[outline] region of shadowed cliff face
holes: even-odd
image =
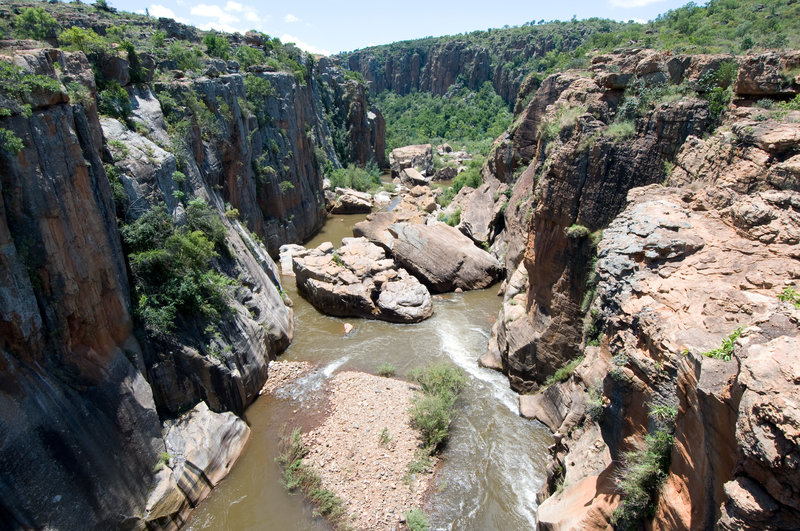
[[[52,50],[26,50],[12,56],[24,76],[44,75],[51,83],[22,95],[0,93],[0,105],[12,115],[0,117],[0,126],[23,141],[20,152],[5,144],[0,152],[0,394],[2,437],[0,444],[0,515],[12,527],[116,528],[148,522],[156,528],[174,526],[227,473],[250,433],[242,421],[224,411],[242,412],[254,400],[267,377],[267,363],[288,346],[293,334],[292,312],[280,291],[279,275],[266,249],[255,238],[260,235],[270,249],[308,237],[323,223],[322,160],[339,166],[316,76],[303,86],[290,74],[274,72],[254,74],[269,82],[269,95],[249,103],[243,75],[223,73],[151,87],[146,84],[124,87],[131,97],[132,111],[127,123],[106,117],[98,120],[93,69],[83,54]],[[198,315],[177,315],[172,335],[146,333],[132,315],[133,270],[116,224],[130,224],[161,203],[177,229],[186,224],[190,198],[200,198],[221,225],[223,246],[208,263],[213,271],[235,281],[229,292],[226,313],[209,333],[209,320]],[[383,131],[380,116],[370,116],[364,93],[354,92],[344,104],[353,153],[368,159],[382,146]],[[153,469],[165,450],[161,421],[191,409],[196,413],[182,416],[176,440],[189,440],[197,430],[208,433],[178,452],[156,478],[158,486],[153,491]],[[206,459],[203,440],[234,439],[236,452]],[[85,87],[90,97],[71,102],[63,86],[72,80]],[[117,56],[108,74],[124,82],[127,61]],[[171,95],[176,115],[165,116],[155,93]],[[171,126],[176,116],[188,125],[176,144]],[[184,462],[209,464],[200,475]]]
[[[94,525],[120,526],[126,515],[132,515],[149,488],[152,466],[163,445],[150,387],[127,356],[136,357],[140,347],[132,335],[128,282],[108,183],[100,160],[99,127],[95,113],[67,103],[66,93],[44,93],[32,101],[32,117],[17,115],[2,119],[3,125],[25,141],[25,148],[16,156],[4,150],[0,157],[2,200],[0,207],[0,298],[0,343],[2,374],[0,397],[3,434],[0,457],[3,474],[0,489],[5,523],[35,528],[45,521],[76,528]],[[81,59],[54,52],[26,58],[51,74],[53,60],[63,65],[81,63]]]

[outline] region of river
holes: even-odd
[[[284,277],[284,287],[294,302],[295,334],[293,343],[279,359],[311,362],[320,367],[312,377],[299,380],[286,394],[286,398],[260,397],[245,413],[252,430],[248,446],[230,474],[192,514],[186,528],[193,530],[330,530],[325,522],[312,516],[312,509],[299,495],[289,495],[280,483],[280,470],[275,461],[282,426],[305,426],[312,414],[303,400],[336,370],[351,369],[374,373],[382,362],[394,365],[400,378],[410,370],[434,360],[447,360],[461,367],[469,376],[469,385],[457,404],[451,434],[435,477],[434,487],[423,508],[434,529],[463,530],[523,530],[535,527],[536,493],[544,481],[551,435],[542,424],[518,417],[517,395],[509,389],[507,379],[499,373],[478,367],[476,359],[484,352],[500,303],[495,286],[485,290],[434,296],[434,317],[421,323],[408,325],[366,320],[337,318],[321,315],[297,293],[293,278]],[[329,240],[338,246],[342,237],[351,236],[351,226],[365,216],[332,216],[308,248]],[[356,328],[347,337],[343,333],[343,323],[351,322]]]

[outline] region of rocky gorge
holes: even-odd
[[[513,402],[520,456],[546,426],[554,436],[540,479],[524,464],[525,505],[538,528],[789,529],[800,527],[795,458],[798,442],[796,353],[800,351],[800,109],[800,51],[692,55],[634,47],[591,55],[590,65],[543,77],[507,64],[516,52],[540,59],[555,50],[577,50],[586,34],[554,41],[547,35],[508,39],[499,50],[452,41],[362,51],[331,58],[313,57],[254,33],[223,37],[239,59],[256,50],[266,61],[247,66],[234,59],[204,56],[199,69],[181,69],[177,61],[119,46],[66,50],[43,41],[2,40],[0,99],[0,246],[1,462],[0,514],[9,527],[175,529],[185,524],[189,515],[229,473],[257,428],[244,413],[270,383],[270,363],[301,335],[287,281],[323,315],[360,319],[336,337],[347,348],[390,327],[410,324],[437,338],[452,360],[466,358],[480,404],[488,382],[508,382],[501,399]],[[378,91],[446,93],[455,82],[476,88],[487,81],[516,109],[512,126],[492,143],[479,183],[446,197],[434,178],[457,179],[463,164],[435,168],[450,146],[415,145],[385,153],[385,121],[369,99]],[[390,169],[395,182],[379,195],[326,186],[323,177],[349,163]],[[500,311],[484,338],[482,316],[455,328],[457,305],[498,282]],[[330,461],[328,441],[370,401],[363,395],[345,421],[331,417],[303,437],[315,444],[311,460],[322,469]],[[157,29],[174,42],[201,43],[208,34],[163,18],[151,24],[124,14],[131,29],[150,39]],[[347,238],[304,246],[325,224],[329,213],[363,213]],[[363,374],[342,372],[329,382],[337,394],[381,395],[383,384]],[[396,525],[405,500],[394,492],[389,512],[362,515],[361,526]],[[77,14],[68,20],[99,35],[114,34],[108,19]],[[328,377],[351,358],[349,353],[311,372]],[[413,386],[390,380],[406,405]],[[415,354],[430,347],[414,340],[400,348]],[[338,484],[330,468],[323,473],[326,486]],[[352,497],[368,495],[370,489],[350,486]],[[404,439],[408,454],[421,443]]]

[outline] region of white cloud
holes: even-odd
[[[326,55],[331,55],[330,51],[302,41],[296,37],[292,35],[288,34],[283,34],[279,39],[284,43],[293,43],[299,48],[305,51],[313,54]]]
[[[181,23],[187,24],[190,22],[184,18],[177,16],[174,11],[164,6],[157,4],[151,4],[149,7],[140,9],[136,12],[144,14],[148,12],[150,16],[157,18],[170,18],[175,20]]]
[[[170,9],[164,6],[157,4],[151,4],[148,9],[151,16],[158,18],[162,17],[176,19],[176,14]]]
[[[285,22],[289,23],[293,23],[298,22],[302,19],[290,13],[284,17]]]
[[[222,32],[231,33],[242,32],[238,28],[222,22],[217,21],[215,22],[210,22],[199,24],[195,24],[197,28],[206,31],[214,30]]]
[[[263,19],[254,11],[247,11],[244,15],[245,19],[252,22],[259,22]]]
[[[228,1],[224,9],[227,11],[232,11],[241,12],[244,10],[244,6],[240,3],[232,1]]]
[[[612,7],[629,8],[643,7],[651,4],[658,3],[665,0],[610,0],[610,4]]]
[[[212,24],[214,29],[225,31],[230,31],[227,29],[223,29],[223,26],[230,27],[241,19],[238,17],[227,12],[218,5],[199,4],[192,7],[190,11],[191,15],[207,18],[211,18],[216,19],[216,22],[203,23],[206,25]],[[198,27],[205,29],[201,23]]]

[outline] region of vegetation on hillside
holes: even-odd
[[[446,95],[438,96],[423,92],[400,95],[387,91],[377,97],[377,104],[383,113],[387,123],[386,144],[388,150],[407,145],[425,143],[435,138],[439,138],[459,142],[480,140],[499,136],[511,122],[511,113],[502,98],[496,94],[490,82],[486,82],[478,91],[471,91],[461,83],[455,84]]]

